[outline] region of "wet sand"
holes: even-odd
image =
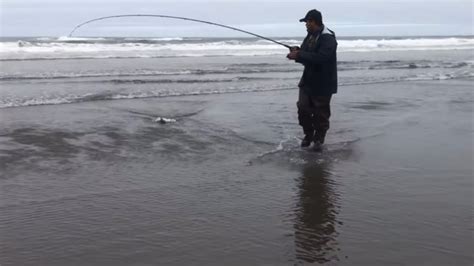
[[[296,90],[289,90],[78,103],[74,104],[1,109],[0,138],[0,265],[363,265],[473,265],[472,219],[473,151],[472,80],[425,81],[343,86],[333,100],[331,127],[323,154],[299,149],[300,130],[296,120]],[[176,119],[174,123],[159,124],[153,121],[157,117]]]

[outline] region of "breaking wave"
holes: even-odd
[[[88,38],[70,37],[48,38],[38,38],[0,42],[0,60],[44,60],[67,59],[104,58],[145,58],[168,57],[195,57],[218,56],[260,56],[282,54],[287,53],[287,49],[281,46],[265,40],[249,39],[197,39],[176,37],[172,38]],[[339,52],[400,51],[417,50],[441,50],[464,49],[474,49],[474,38],[466,37],[453,37],[449,38],[417,38],[395,39],[339,39]],[[289,38],[277,40],[291,46],[301,44],[301,39],[294,39]]]

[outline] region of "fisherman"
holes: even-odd
[[[304,70],[302,76],[298,85],[299,89],[299,95],[297,104],[298,112],[298,120],[303,129],[304,137],[301,143],[301,147],[309,147],[314,141],[313,150],[320,151],[325,140],[327,130],[329,129],[330,105],[332,94],[337,93],[337,59],[336,54],[337,44],[335,33],[327,28],[323,23],[321,12],[315,9],[308,12],[304,18],[300,19],[300,22],[305,22],[308,33],[300,48],[295,46],[291,48],[287,58],[296,62],[304,65]]]

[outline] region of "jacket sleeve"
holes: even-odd
[[[337,47],[337,43],[334,37],[328,34],[325,34],[320,36],[320,49],[316,52],[305,51],[301,51],[298,53],[298,57],[295,61],[303,64],[304,65],[310,64],[311,65],[322,64],[326,62],[332,56],[335,51]]]

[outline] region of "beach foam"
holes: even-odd
[[[0,42],[0,60],[66,59],[89,58],[142,58],[165,57],[194,57],[217,56],[260,56],[278,54],[283,55],[287,53],[287,49],[281,46],[265,40],[245,39],[226,39],[222,40],[208,39],[187,39],[179,37],[171,38],[93,38],[71,37],[61,37],[54,39],[38,38],[31,40],[23,40]],[[464,49],[474,49],[474,38],[453,38],[417,38],[395,39],[358,39],[354,40],[344,39],[339,39],[339,52],[400,51],[419,50],[441,50]],[[299,45],[302,40],[288,39],[282,39],[278,41],[292,45]]]

